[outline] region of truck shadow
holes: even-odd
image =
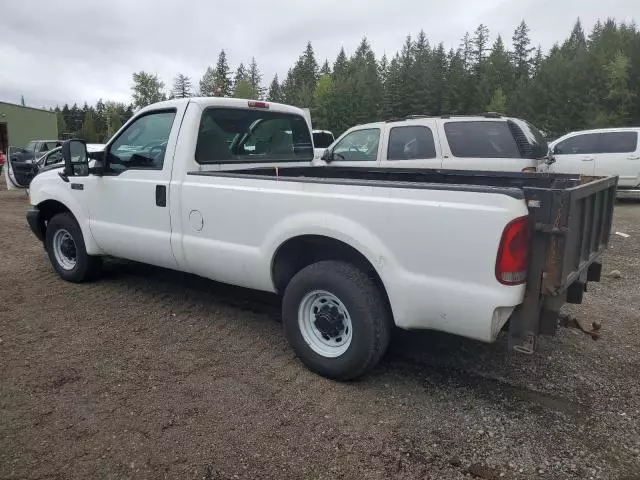
[[[532,362],[553,362],[548,358],[524,357],[507,351],[505,336],[500,337],[496,343],[488,344],[440,332],[424,331],[405,331],[395,328],[388,353],[377,368],[370,375],[359,381],[363,388],[376,388],[372,385],[379,381],[388,381],[389,376],[408,382],[427,383],[430,388],[439,388],[448,390],[460,388],[470,389],[475,395],[493,402],[502,402],[507,409],[514,409],[523,406],[535,412],[551,410],[577,418],[590,409],[588,405],[542,389],[532,388],[524,380],[530,372],[524,373]],[[122,284],[175,298],[176,303],[184,302],[197,303],[213,310],[218,306],[223,305],[262,315],[273,322],[272,329],[281,329],[280,299],[277,295],[223,284],[193,275],[129,261],[110,258],[106,263],[102,281]]]

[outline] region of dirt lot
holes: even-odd
[[[0,185],[0,479],[114,479],[118,478],[217,479],[314,479],[457,478],[640,479],[640,204],[619,204],[613,229],[631,234],[628,240],[614,235],[604,270],[620,270],[622,277],[591,286],[585,304],[571,309],[572,313],[603,322],[602,337],[598,342],[572,330],[561,330],[555,338],[544,338],[539,351],[533,358],[505,352],[504,339],[492,346],[435,333],[413,334],[397,332],[389,355],[371,375],[355,383],[333,383],[305,370],[287,347],[281,331],[277,301],[269,296],[231,288],[186,275],[124,262],[109,262],[102,281],[80,286],[64,283],[54,275],[42,247],[28,230],[23,216],[28,201],[23,193],[8,192]]]

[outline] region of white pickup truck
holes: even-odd
[[[70,140],[63,145],[64,167],[41,172],[32,180],[27,220],[34,234],[43,241],[54,269],[65,281],[80,282],[97,277],[103,256],[113,256],[188,272],[218,281],[282,295],[283,324],[287,338],[300,359],[313,371],[334,379],[353,379],[374,366],[386,351],[392,327],[440,330],[487,342],[493,342],[508,321],[510,347],[532,354],[539,334],[555,332],[559,308],[565,301],[580,303],[587,281],[599,281],[599,256],[607,249],[617,178],[584,178],[566,175],[312,166],[313,146],[309,122],[301,109],[278,104],[225,98],[191,98],[158,103],[140,111],[90,160],[83,141]]]

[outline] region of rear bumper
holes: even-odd
[[[640,189],[623,189],[617,188],[616,198],[623,199],[640,199]]]
[[[28,210],[26,216],[27,222],[30,228],[34,234],[40,241],[44,241],[44,224],[42,220],[40,210],[36,207],[31,206]]]

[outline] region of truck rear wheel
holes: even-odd
[[[75,283],[79,283],[93,279],[98,276],[102,265],[101,257],[91,256],[87,254],[81,229],[71,213],[61,213],[54,216],[47,224],[45,243],[45,247],[51,262],[57,274],[65,280]]]
[[[350,264],[337,261],[323,261],[308,266],[295,275],[286,288],[283,303],[283,322],[286,336],[296,354],[309,369],[325,377],[340,380],[350,380],[362,375],[378,363],[388,347],[392,325],[386,304],[377,286],[364,272]]]

